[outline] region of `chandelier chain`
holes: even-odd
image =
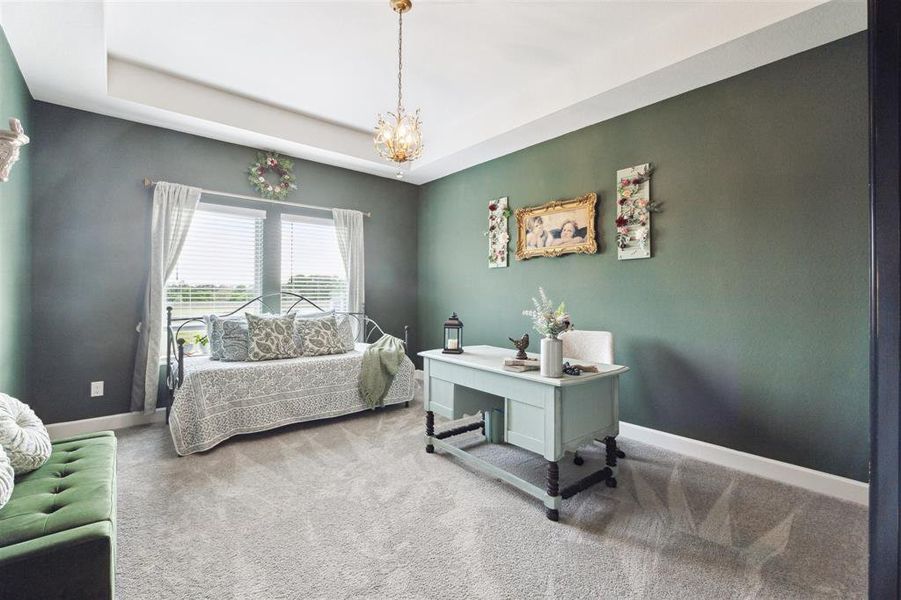
[[[398,53],[398,111],[402,111],[402,73],[403,63],[402,56],[403,48],[402,44],[403,16],[403,11],[398,11],[399,18]]]

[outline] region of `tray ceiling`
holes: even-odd
[[[0,19],[31,91],[36,99],[271,150],[393,178],[397,169],[376,157],[370,134],[377,113],[393,108],[396,92],[396,19],[385,0],[346,2],[211,2],[3,3]],[[405,174],[406,181],[421,183],[859,31],[866,27],[866,3],[858,1],[804,2],[721,1],[717,2],[532,2],[419,0],[405,19],[405,106],[422,109],[426,153]]]

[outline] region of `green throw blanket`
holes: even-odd
[[[370,408],[374,408],[380,404],[387,393],[397,372],[406,356],[404,342],[397,338],[386,334],[364,351],[359,386],[361,396]]]

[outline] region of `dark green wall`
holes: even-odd
[[[28,349],[31,339],[28,325],[30,308],[29,299],[30,284],[29,229],[31,194],[31,166],[35,143],[21,148],[21,157],[14,167],[9,182],[0,183],[0,391],[18,397],[25,397],[27,393],[26,369]],[[33,137],[31,112],[32,100],[3,32],[0,28],[0,129],[7,129],[9,117],[19,118],[27,134]]]
[[[565,300],[578,328],[611,330],[616,335],[616,361],[633,369],[622,379],[621,418],[625,421],[861,480],[868,478],[868,158],[866,36],[858,34],[443,178],[421,188],[419,244],[419,329],[424,348],[441,346],[441,322],[455,310],[465,323],[465,342],[506,345],[506,338],[529,330],[528,320],[520,314],[541,284],[554,300]],[[599,193],[601,254],[536,259],[489,271],[486,264],[486,203],[491,199],[508,195],[513,209],[591,192]],[[614,242],[616,170],[650,161],[658,167],[652,182],[652,196],[664,203],[664,212],[653,219],[654,257],[649,260],[617,261]]]
[[[128,412],[135,347],[149,253],[151,194],[140,182],[144,176],[218,190],[251,194],[245,172],[256,150],[44,103],[34,103],[37,139],[45,140],[34,154],[35,166],[33,216],[33,337],[31,405],[47,423]],[[416,329],[417,188],[413,185],[305,161],[296,161],[299,190],[291,199],[306,204],[360,209],[373,213],[365,222],[366,281],[367,312],[388,331],[400,335],[405,323]],[[105,380],[105,397],[89,398],[89,381]]]
[[[622,420],[854,478],[867,479],[867,293],[868,285],[866,39],[859,34],[472,168],[421,187],[298,160],[299,202],[371,210],[374,218],[366,220],[367,310],[392,332],[416,322],[414,349],[440,345],[440,323],[454,309],[464,318],[466,342],[499,344],[530,327],[521,313],[540,284],[556,299],[565,299],[580,329],[609,329],[617,335],[617,360],[633,369],[623,380]],[[236,192],[246,191],[244,169],[255,153],[252,149],[32,101],[4,40],[0,35],[0,119],[18,115],[33,139],[9,182],[0,186],[0,390],[24,396],[48,423],[127,411],[149,240],[150,195],[139,182],[145,176]],[[515,262],[507,269],[486,269],[486,202],[506,194],[514,208],[591,192],[600,194],[601,254]],[[666,210],[654,219],[654,259],[619,262],[612,242],[616,169],[650,161],[658,166],[651,188]],[[106,381],[105,398],[88,398],[90,380]]]

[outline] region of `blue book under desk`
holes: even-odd
[[[421,352],[424,362],[424,405],[426,413],[426,451],[432,453],[437,448],[492,476],[497,477],[543,501],[548,519],[558,520],[561,501],[601,481],[615,488],[617,460],[625,455],[615,445],[619,430],[619,410],[618,406],[619,376],[628,371],[627,367],[616,365],[597,365],[599,372],[556,378],[542,377],[537,371],[511,372],[503,368],[504,359],[511,356],[511,350],[490,346],[468,346],[463,354],[444,354],[440,349]],[[544,489],[495,466],[444,440],[463,433],[479,430],[489,440],[494,439],[484,420],[457,426],[453,423],[440,431],[435,431],[434,414],[454,421],[479,412],[490,413],[487,425],[492,428],[502,418],[502,441],[544,456],[547,461],[547,481]],[[558,464],[567,451],[575,452],[575,464],[582,464],[577,449],[595,440],[603,441],[606,447],[606,466],[561,489],[559,485]]]

